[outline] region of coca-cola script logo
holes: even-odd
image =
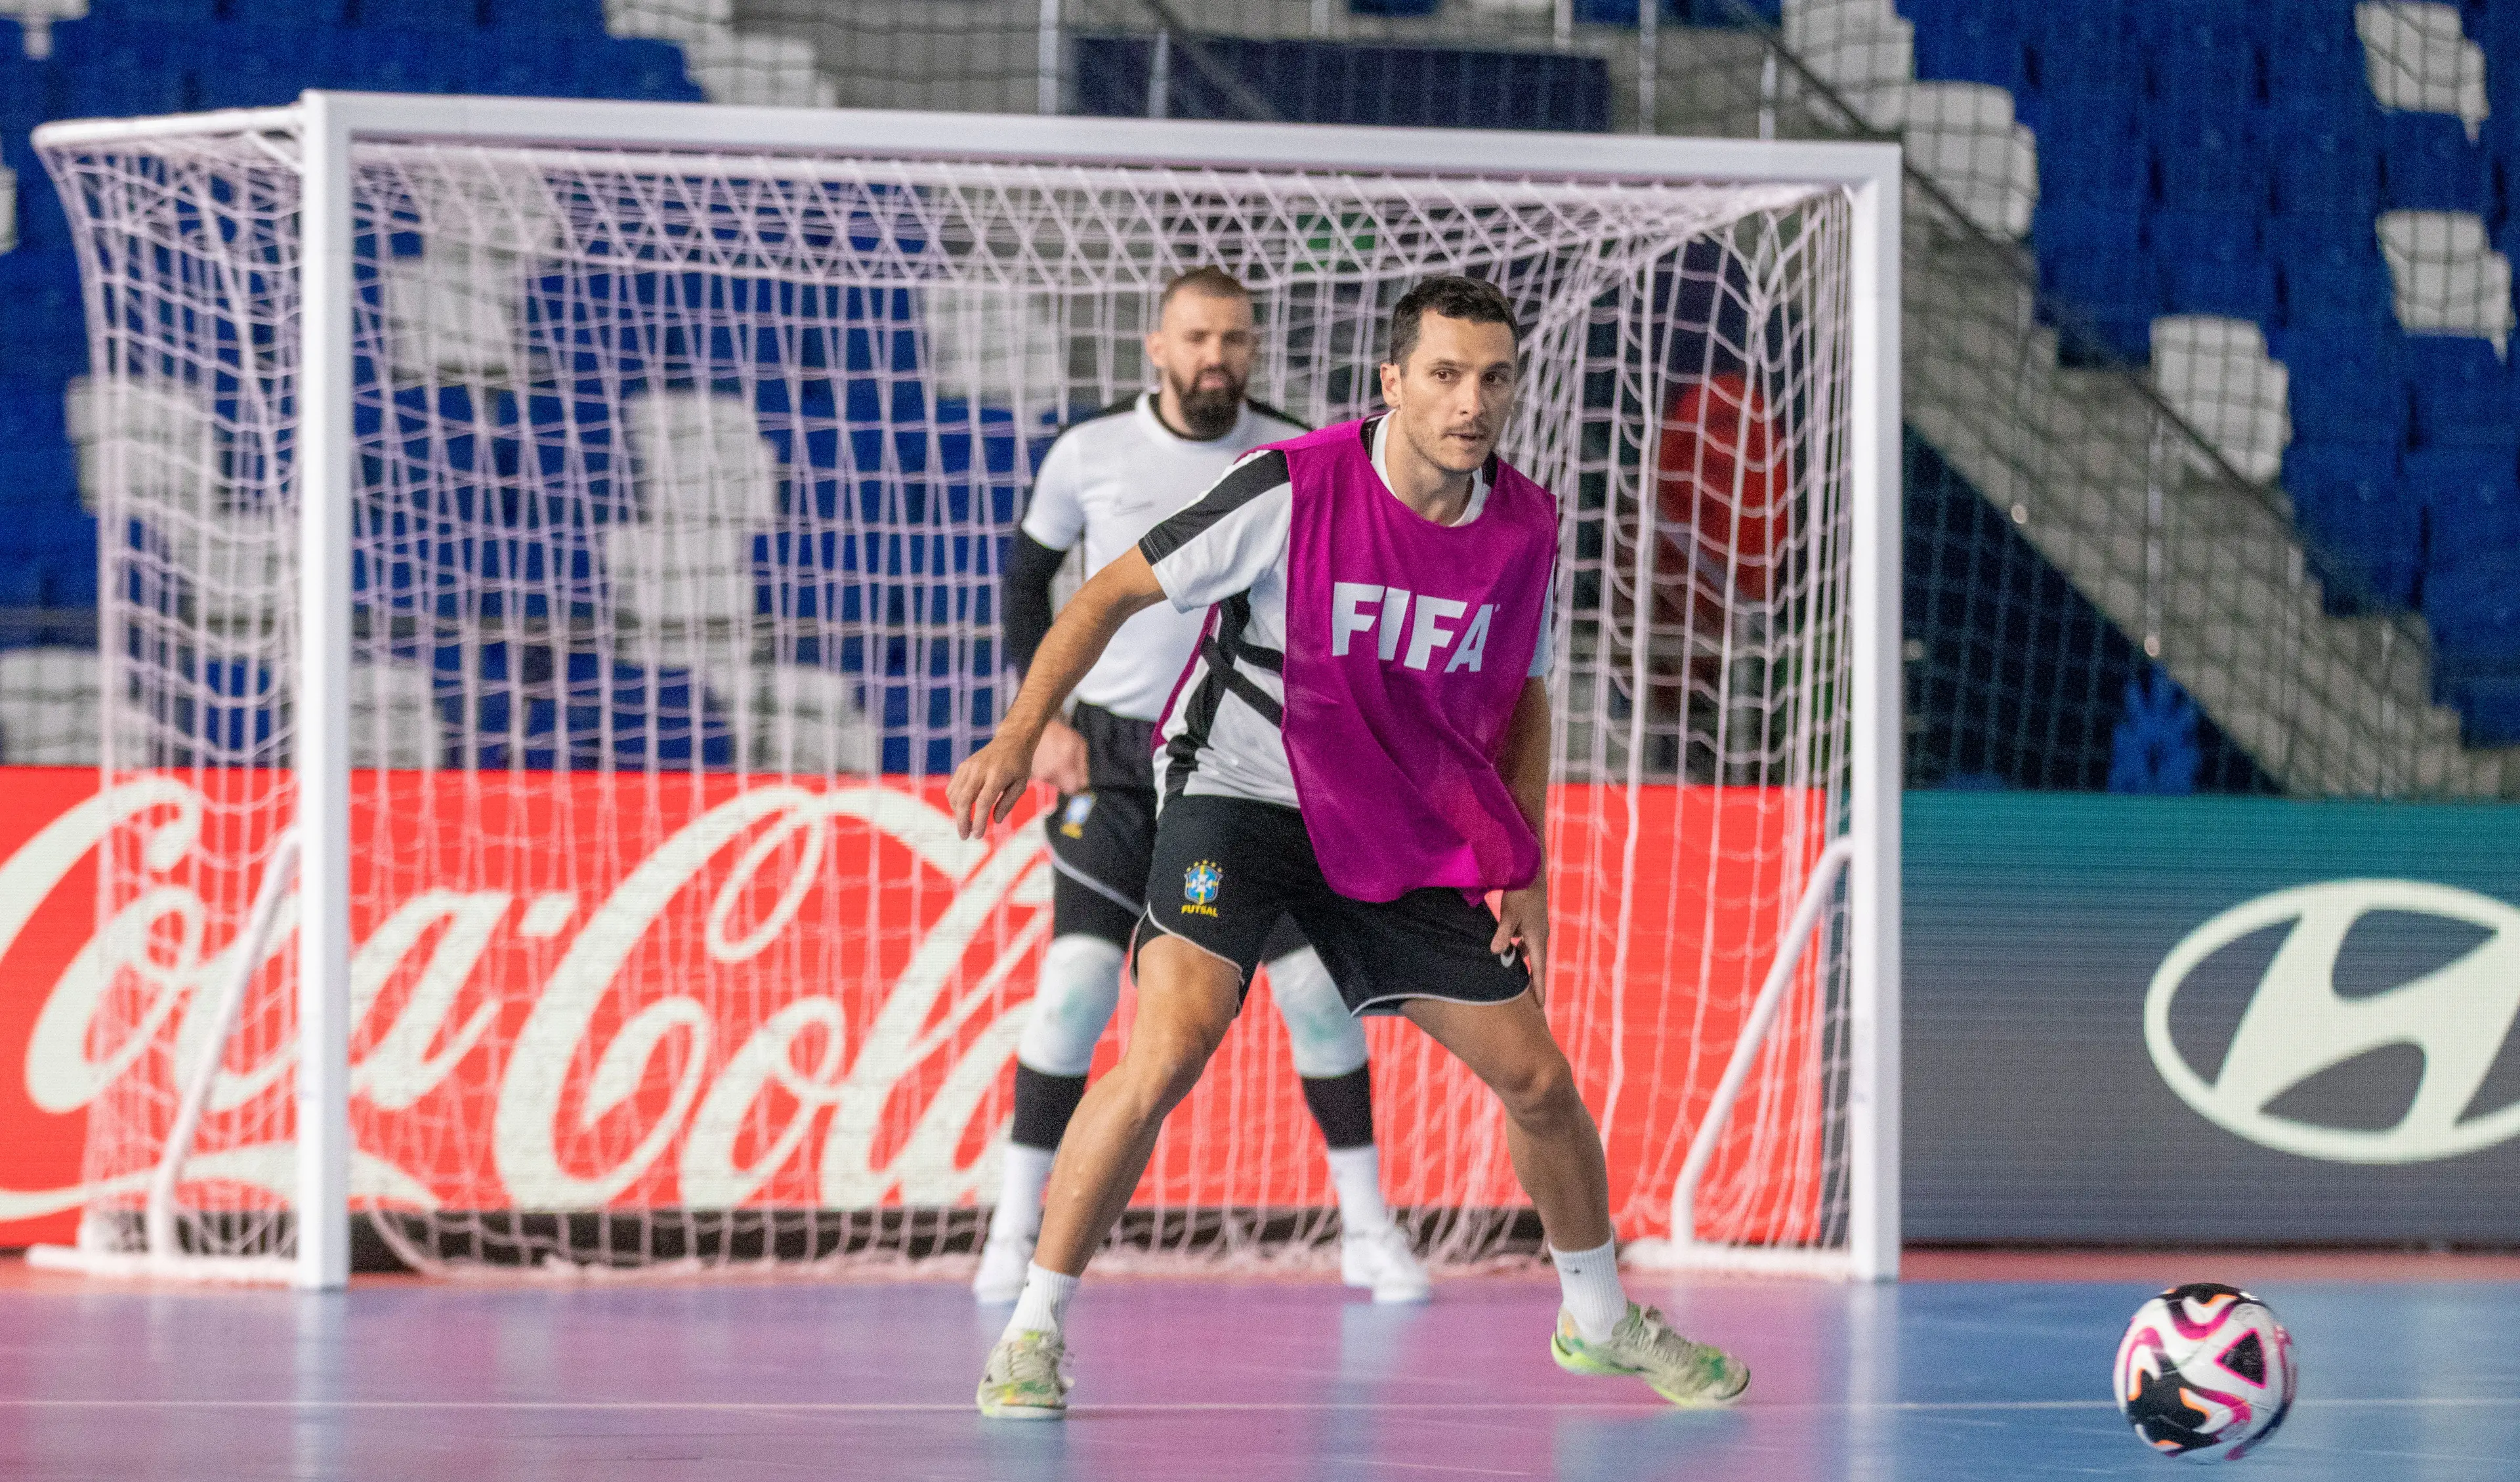
[[[961,841],[938,801],[912,786],[696,779],[659,790],[624,779],[382,774],[364,781],[354,829],[352,1005],[353,1196],[414,1207],[568,1209],[617,1204],[956,1204],[980,1186],[1002,1080],[1049,918],[1046,863],[1037,828],[1012,827],[988,841]],[[177,777],[141,776],[71,806],[0,865],[0,959],[24,971],[15,948],[30,921],[109,850],[112,900],[43,997],[25,1040],[25,1097],[43,1114],[89,1113],[87,1178],[47,1189],[0,1188],[0,1220],[22,1220],[144,1183],[173,1088],[206,1053],[207,1006],[233,966],[254,860],[287,809],[285,778],[240,773],[208,791]],[[191,1180],[250,1199],[285,1198],[290,1188],[291,913],[287,903],[239,1033],[225,1045]]]

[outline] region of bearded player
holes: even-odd
[[[1013,1302],[1023,1284],[1055,1152],[1083,1095],[1096,1043],[1114,1012],[1124,953],[1142,909],[1157,825],[1152,750],[1156,718],[1198,643],[1203,613],[1151,606],[1121,623],[1080,682],[1068,717],[1048,716],[1031,758],[1031,778],[1059,791],[1059,805],[1044,819],[1054,862],[1054,938],[1044,954],[1038,990],[1016,1050],[1014,1108],[1000,1194],[972,1289],[981,1302]],[[1209,266],[1182,275],[1166,287],[1146,348],[1160,384],[1065,429],[1044,458],[1005,572],[1002,617],[1012,664],[1027,671],[1052,621],[1052,582],[1068,550],[1081,541],[1088,572],[1098,571],[1259,444],[1302,434],[1302,427],[1244,396],[1256,350],[1249,293],[1228,273]],[[1381,1196],[1365,1037],[1315,953],[1283,917],[1259,945],[1307,1103],[1323,1133],[1341,1215],[1342,1279],[1387,1302],[1425,1300],[1430,1282]]]
[[[1290,914],[1321,955],[1350,1013],[1402,1012],[1466,1064],[1502,1100],[1513,1171],[1541,1217],[1563,1295],[1550,1348],[1570,1371],[1640,1376],[1677,1405],[1726,1404],[1749,1382],[1739,1360],[1676,1334],[1656,1311],[1628,1302],[1616,1267],[1602,1144],[1541,1010],[1549,901],[1541,846],[1550,766],[1547,612],[1558,523],[1553,498],[1494,454],[1518,387],[1518,333],[1505,297],[1486,283],[1449,276],[1418,284],[1394,306],[1380,383],[1389,412],[1260,449],[1091,579],[1047,635],[994,741],[957,770],[948,798],[967,836],[1003,818],[1031,779],[1032,757],[1056,709],[1129,616],[1165,600],[1182,612],[1213,607],[1197,656],[1164,714],[1160,816],[1147,902],[1135,938],[1139,1015],[1122,1062],[1087,1093],[1058,1153],[1032,1267],[977,1391],[983,1415],[1055,1419],[1065,1413],[1064,1310],[1089,1258],[1126,1206],[1167,1112],[1189,1093],[1235,1016],[1268,930]]]

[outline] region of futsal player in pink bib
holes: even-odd
[[[1551,1351],[1571,1371],[1638,1376],[1678,1405],[1725,1404],[1748,1384],[1739,1360],[1675,1333],[1656,1311],[1628,1302],[1617,1272],[1602,1144],[1541,1010],[1549,904],[1541,844],[1550,768],[1548,607],[1558,525],[1554,500],[1494,452],[1518,389],[1518,333],[1504,295],[1483,281],[1447,276],[1418,284],[1394,306],[1380,382],[1389,413],[1259,448],[1085,584],[1045,638],[995,739],[956,772],[948,797],[966,837],[1006,817],[1026,786],[1042,730],[1127,617],[1160,601],[1209,614],[1197,651],[1165,708],[1155,768],[1161,798],[1146,908],[1135,936],[1139,1016],[1121,1063],[1087,1092],[1058,1150],[1032,1265],[977,1391],[980,1412],[996,1418],[1058,1418],[1066,1409],[1062,1315],[1088,1260],[1122,1212],[1168,1112],[1191,1091],[1238,1011],[1269,930],[1284,914],[1311,939],[1351,1013],[1401,1012],[1465,1062],[1504,1102],[1513,1170],[1540,1214],[1563,1291]]]

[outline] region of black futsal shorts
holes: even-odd
[[[1055,870],[1053,892],[1054,930],[1057,935],[1085,934],[1127,948],[1145,904],[1148,877],[1156,838],[1156,797],[1151,762],[1151,725],[1080,702],[1069,719],[1087,741],[1090,790],[1062,796],[1043,821]],[[1291,920],[1282,918],[1263,941],[1261,961],[1274,961],[1306,945]]]
[[[1509,1002],[1530,988],[1530,975],[1518,953],[1501,956],[1489,950],[1498,924],[1494,913],[1453,888],[1424,888],[1379,903],[1355,900],[1335,893],[1323,875],[1299,813],[1291,808],[1236,798],[1183,793],[1164,804],[1155,836],[1138,949],[1157,931],[1176,935],[1236,966],[1246,988],[1276,922],[1290,916],[1321,956],[1352,1014],[1394,1013],[1407,999],[1426,998],[1464,1003]]]

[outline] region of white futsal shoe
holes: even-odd
[[[1341,1242],[1341,1273],[1344,1285],[1372,1290],[1376,1303],[1420,1303],[1431,1299],[1431,1281],[1425,1267],[1414,1254],[1406,1232],[1394,1223],[1377,1233],[1343,1235]]]
[[[1035,1237],[1016,1234],[1011,1227],[1002,1231],[995,1222],[983,1245],[972,1288],[977,1303],[992,1305],[1014,1303],[1020,1295],[1035,1247]]]

